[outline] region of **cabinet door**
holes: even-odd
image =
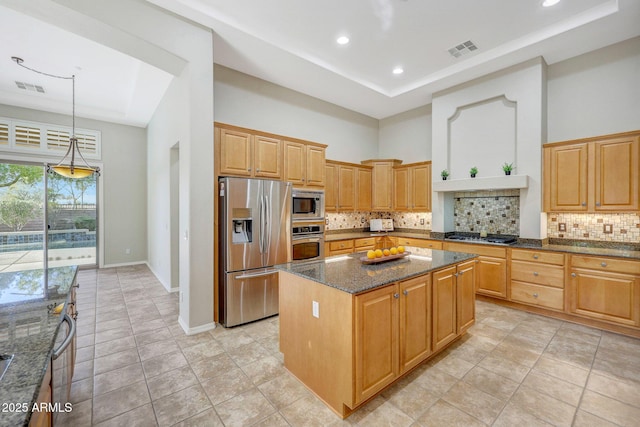
[[[356,205],[355,209],[359,211],[370,211],[372,207],[372,170],[369,168],[356,168]]]
[[[220,175],[245,176],[251,176],[252,142],[252,135],[248,133],[224,128],[220,130]]]
[[[373,162],[372,164],[374,168],[373,171],[372,196],[372,210],[377,211],[388,211],[392,209],[393,181],[393,162]]]
[[[305,182],[306,152],[306,146],[301,143],[290,141],[284,141],[284,169],[285,167],[284,180],[287,181],[292,182],[293,186],[298,187],[304,186]]]
[[[325,170],[325,211],[329,212],[333,212],[337,211],[338,205],[338,172],[338,165],[326,161]]]
[[[500,298],[507,298],[506,264],[506,259],[491,257],[481,256],[476,259],[477,269],[476,292],[482,294]]]
[[[431,327],[430,322],[431,290],[429,274],[404,281],[400,283],[400,368],[401,373],[408,371],[425,359],[431,352]]]
[[[436,351],[442,348],[457,337],[457,310],[456,301],[457,297],[456,286],[456,267],[451,267],[433,273],[432,285],[433,289],[433,316],[432,320],[433,324],[433,350]]]
[[[411,209],[410,202],[409,188],[410,184],[410,172],[409,168],[402,167],[404,168],[397,168],[393,170],[393,183],[394,187],[393,196],[393,209],[396,211],[407,211]]]
[[[355,208],[355,191],[356,179],[354,167],[348,166],[340,165],[338,171],[339,176],[338,181],[338,209],[341,211],[353,211]]]
[[[415,211],[431,211],[431,168],[429,164],[423,165],[412,167],[410,190],[411,209]]]
[[[259,135],[255,135],[254,138],[254,176],[280,180],[282,177],[282,170],[281,165],[282,161],[281,148],[282,145],[281,140]]]
[[[595,211],[640,210],[640,164],[639,159],[640,143],[638,137],[628,137],[594,143],[595,151],[595,189],[594,193]]]
[[[475,320],[475,302],[476,278],[475,260],[471,260],[467,262],[459,264],[457,268],[456,286],[457,290],[457,313],[458,333],[462,335],[468,328],[474,324]]]
[[[626,274],[603,272],[595,270],[579,269],[573,268],[571,274],[571,298],[570,309],[573,313],[597,319],[610,321],[628,326],[640,326],[640,277]]]
[[[546,210],[551,211],[587,211],[587,186],[588,148],[586,143],[572,145],[547,147],[545,155],[545,169],[549,168],[545,173],[545,189],[548,193],[548,206]]]
[[[362,294],[355,297],[355,373],[355,401],[359,403],[369,398],[395,380],[399,373],[398,316],[398,285],[392,285]]]
[[[305,177],[306,181],[305,186],[324,188],[325,186],[325,148],[316,146],[308,145],[306,148],[306,168]]]

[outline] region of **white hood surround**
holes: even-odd
[[[432,116],[433,122],[432,164],[433,178],[433,205],[432,232],[445,233],[455,230],[454,213],[454,192],[505,189],[520,189],[520,239],[546,239],[546,215],[542,214],[542,145],[546,140],[546,65],[540,57],[499,72],[434,95]],[[505,176],[501,168],[505,162],[513,164],[515,168],[512,176]],[[445,168],[451,173],[448,181],[443,181],[439,173]],[[478,168],[477,178],[469,178],[469,169],[474,166]]]

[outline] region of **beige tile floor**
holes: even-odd
[[[513,310],[487,303],[477,302],[477,322],[465,337],[443,354],[425,364],[345,420],[340,420],[284,369],[282,356],[278,350],[278,317],[231,329],[220,328],[193,336],[186,336],[177,322],[177,294],[168,294],[145,266],[80,271],[77,365],[72,390],[73,409],[60,424],[70,426],[247,426],[317,426],[340,425],[377,426],[640,426],[640,340]]]

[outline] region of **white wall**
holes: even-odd
[[[378,120],[300,93],[230,69],[216,64],[215,69],[215,121],[316,142],[328,145],[326,155],[328,159],[359,163],[361,160],[378,157]]]
[[[393,158],[403,160],[404,163],[410,163],[431,160],[432,142],[432,128],[431,103],[424,106],[380,120],[379,129],[378,158]]]
[[[635,130],[640,129],[640,36],[626,41],[552,65],[548,66],[548,142],[554,142]]]
[[[491,126],[497,128],[493,133],[501,138],[502,150],[516,155],[514,162],[517,174],[529,176],[529,187],[520,193],[520,237],[537,239],[546,237],[546,227],[541,222],[541,145],[544,140],[545,122],[546,64],[540,59],[535,59],[434,95],[432,106],[433,128],[432,157],[434,182],[440,180],[440,171],[455,164],[456,170],[450,170],[454,178],[468,178],[468,167],[459,160],[476,162],[491,171],[486,176],[500,176],[499,165],[511,159],[501,157],[496,160],[497,153],[491,148]],[[452,193],[434,192],[432,230],[440,232],[454,231]],[[503,98],[510,100],[503,106],[497,103],[489,109],[492,100]],[[471,110],[475,110],[469,119],[462,120]],[[511,114],[511,103],[515,103],[515,115]],[[486,150],[478,149],[478,143],[485,145]],[[469,152],[475,158],[471,161]],[[512,121],[506,122],[510,116]]]
[[[99,220],[104,228],[105,237],[99,243],[103,248],[105,266],[119,264],[144,262],[147,258],[146,201],[146,133],[145,129],[76,117],[76,127],[101,131],[102,147],[102,172],[101,176],[103,195],[103,215]],[[0,104],[0,116],[68,126],[72,123],[70,116],[4,105]],[[124,254],[127,248],[131,249],[131,254]],[[58,162],[60,158],[50,160]],[[28,156],[21,156],[27,160]]]

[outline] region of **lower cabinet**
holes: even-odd
[[[443,246],[444,250],[472,253],[479,255],[476,261],[476,273],[477,277],[476,284],[476,293],[504,299],[507,299],[507,272],[506,249],[502,247],[483,245],[445,242]]]
[[[510,297],[512,301],[557,310],[563,311],[565,306],[564,302],[565,298],[565,258],[564,254],[544,251],[513,249],[511,253],[510,271],[511,275],[510,290]]]
[[[36,403],[40,408],[40,405],[50,405],[52,401],[51,374],[51,363],[49,363],[37,397]],[[52,425],[52,412],[45,410],[41,411],[33,411],[29,423],[29,427],[47,427]]]

